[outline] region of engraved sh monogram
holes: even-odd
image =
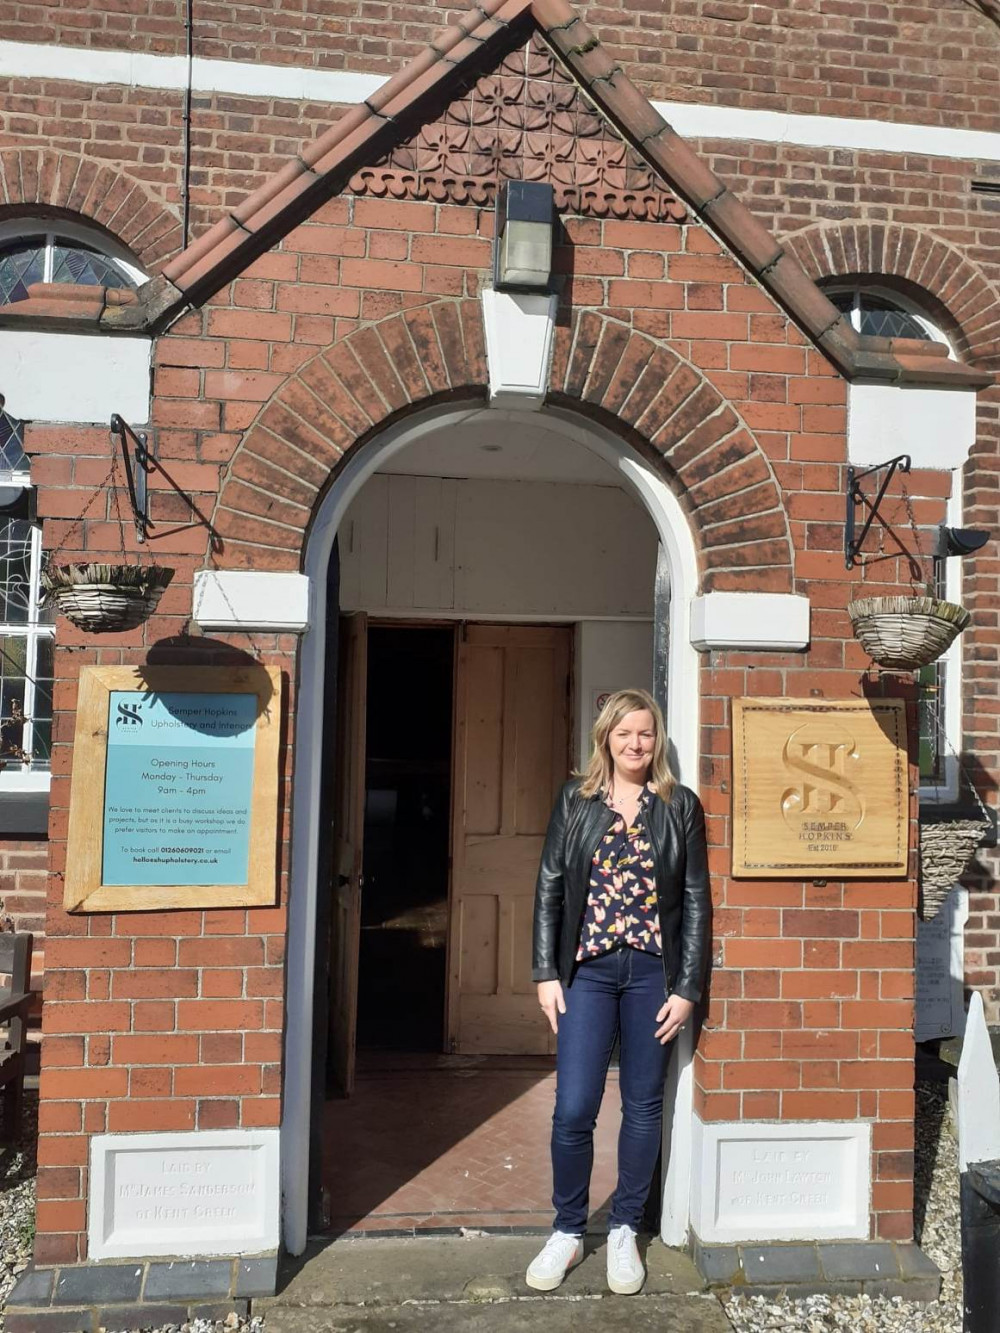
[[[864,819],[865,801],[863,794],[851,779],[850,770],[858,764],[860,758],[854,737],[834,720],[816,719],[799,728],[788,737],[783,748],[783,758],[786,770],[797,780],[782,792],[781,807],[786,822],[801,833],[802,822],[806,819],[842,822],[845,832],[856,829]]]

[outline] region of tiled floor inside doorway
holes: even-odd
[[[324,1202],[332,1234],[486,1227],[547,1228],[552,1224],[549,1139],[555,1080],[553,1059],[541,1057],[414,1056],[383,1053],[360,1057],[354,1096],[327,1103],[325,1126]],[[620,1108],[616,1070],[611,1071],[597,1130],[591,1196],[592,1225],[600,1227],[612,1193]]]

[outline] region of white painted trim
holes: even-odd
[[[91,422],[106,425],[115,412],[136,428],[149,422],[150,411],[152,340],[148,337],[114,336],[18,328],[0,328],[0,393],[5,397],[5,410],[14,418],[28,421],[62,423]]]
[[[963,743],[963,635],[958,635],[940,659],[946,669],[943,705],[943,724],[945,748],[943,783],[920,785],[919,798],[922,806],[958,801],[960,794],[960,759]],[[945,558],[945,598],[953,603],[961,604],[963,584],[963,561],[960,556]],[[963,486],[963,473],[960,467],[953,472],[952,492],[948,499],[945,522],[952,527],[962,527],[964,505]]]
[[[1000,160],[1000,133],[887,120],[875,118],[819,116],[758,109],[684,102],[653,101],[653,106],[679,133],[687,137],[749,141],[992,161]],[[114,84],[155,89],[182,90],[187,86],[187,61],[185,57],[0,40],[0,77],[47,80],[59,79],[101,85]],[[370,97],[386,80],[383,76],[346,71],[198,58],[192,61],[193,88],[200,93],[213,92],[350,105]]]
[[[186,56],[168,56],[124,50],[106,50],[71,46],[0,41],[0,76],[27,79],[61,80],[104,85],[119,85],[177,91],[187,88],[188,64]],[[327,69],[264,64],[195,57],[192,62],[192,88],[199,93],[219,92],[246,96],[352,104],[368,98],[387,81],[385,76]]]
[[[553,338],[558,299],[556,295],[517,293],[484,288],[481,296],[490,387],[490,403],[492,407],[538,411],[542,407],[548,389]]]
[[[1000,1086],[980,991],[972,992],[967,1018],[961,1056],[957,1072],[959,1168],[964,1173],[970,1164],[995,1161],[1000,1155]]]
[[[847,428],[848,460],[853,466],[864,468],[874,466],[903,451],[910,455],[914,468],[941,470],[962,469],[976,440],[976,391],[968,388],[950,389],[924,385],[904,385],[856,382],[848,384],[848,411]]]
[[[195,573],[193,592],[193,620],[203,629],[302,633],[309,627],[309,578],[303,574],[286,572],[201,570]]]
[[[51,783],[51,773],[47,770],[17,769],[19,768],[0,770],[0,793],[25,794],[50,791]]]
[[[692,601],[690,634],[693,645],[700,650],[731,650],[793,651],[805,649],[810,641],[810,600],[803,595],[742,592],[711,592]]]
[[[155,1256],[198,1258],[213,1255],[257,1254],[276,1251],[279,1242],[279,1132],[275,1128],[138,1133],[138,1134],[101,1134],[90,1138],[90,1182],[88,1199],[88,1257],[97,1261],[112,1258],[140,1259]],[[119,1218],[117,1210],[124,1199],[139,1197],[132,1191],[149,1187],[149,1207],[159,1206],[187,1214],[161,1220],[161,1224],[154,1227],[137,1219]],[[134,1165],[135,1179],[123,1181],[115,1168],[119,1158],[124,1164],[133,1155],[147,1159],[151,1176],[145,1179]],[[211,1216],[210,1209],[228,1197],[236,1218]],[[234,1154],[242,1154],[234,1177],[230,1163]],[[189,1191],[200,1183],[210,1188],[204,1195]],[[162,1226],[162,1220],[177,1221],[175,1226]]]
[[[1000,160],[1000,133],[892,121],[876,118],[822,116],[747,108],[672,102],[653,102],[654,107],[684,137],[718,138],[813,147],[829,147],[872,152],[915,153],[925,156]]]
[[[285,1089],[282,1137],[283,1243],[292,1254],[301,1254],[307,1242],[316,910],[320,836],[327,836],[320,809],[326,633],[326,574],[335,536],[348,507],[368,477],[408,445],[444,427],[471,424],[487,410],[475,404],[426,410],[392,425],[351,455],[323,502],[306,546],[305,569],[311,588],[310,624],[301,645],[295,731],[295,763],[292,798],[292,856],[289,897]],[[670,603],[668,724],[681,776],[693,789],[698,787],[699,721],[699,658],[688,638],[689,603],[697,587],[697,558],[683,509],[662,478],[613,434],[563,409],[543,409],[552,426],[604,459],[645,505],[668,554],[674,584]],[[682,1244],[687,1234],[690,1187],[690,1145],[693,1085],[690,1046],[678,1049],[671,1160],[666,1173],[662,1236],[668,1244]],[[510,414],[512,428],[538,420],[537,415]]]

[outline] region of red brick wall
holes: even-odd
[[[701,230],[578,219],[568,225],[574,253],[560,256],[568,302],[603,315],[562,325],[555,384],[598,417],[613,406],[598,388],[608,362],[643,337],[669,367],[668,343],[738,414],[742,484],[727,492],[713,475],[685,483],[707,584],[808,592],[815,609],[809,655],[714,655],[703,664],[703,772],[718,903],[712,1009],[696,1069],[700,1113],[715,1118],[862,1116],[875,1118],[874,1232],[908,1235],[912,1136],[912,885],[729,881],[729,698],[735,694],[857,694],[864,660],[849,633],[844,606],[857,582],[842,569],[844,385]],[[428,378],[399,383],[400,405],[453,388],[456,318],[468,383],[483,384],[471,309],[489,249],[488,218],[472,208],[335,200],[203,310],[186,317],[158,342],[154,420],[163,467],[225,533],[224,566],[297,567],[303,526],[340,453],[385,410],[368,398],[356,370],[398,360],[400,346],[433,351]],[[205,560],[206,536],[164,477],[153,477],[153,520],[180,529],[154,548],[179,571],[149,627],[99,650],[63,623],[58,638],[48,1005],[37,1257],[44,1262],[82,1258],[87,1135],[105,1130],[277,1123],[284,910],[69,917],[60,910],[75,679],[85,661],[204,660],[205,643],[186,641],[193,570]],[[834,114],[874,114],[995,129],[997,29],[960,0],[933,7],[803,3],[789,8],[689,2],[585,9],[592,24],[654,95]],[[154,267],[177,245],[181,97],[173,93],[6,79],[0,89],[3,176],[6,204],[49,204],[98,220]],[[709,142],[707,156],[762,220],[785,235],[859,216],[943,238],[991,296],[1000,277],[996,200],[969,193],[969,180],[995,168],[925,157]],[[325,107],[219,95],[194,99],[194,230],[204,229],[337,113]],[[237,9],[235,34],[199,32],[199,54],[389,71],[433,34],[443,10],[389,5],[325,18],[321,35],[288,9],[267,13],[260,44],[246,39],[263,10]],[[20,5],[6,37],[176,52],[182,37],[177,12]],[[991,554],[966,564],[976,625],[967,638],[967,742],[991,782],[999,770],[996,587],[1000,565]],[[106,431],[30,430],[48,541],[57,543],[109,467]],[[966,479],[969,523],[997,530],[998,406],[989,398],[981,407],[981,440]],[[974,353],[989,343],[979,307],[945,295],[945,264],[917,267],[914,246],[903,276],[940,295],[942,317]],[[973,899],[973,983],[1000,989],[1000,923],[990,891]],[[738,567],[725,538],[753,496],[758,562]],[[116,550],[119,536],[110,500],[86,522],[81,554]],[[924,524],[940,520],[946,480],[926,472],[907,480]],[[232,637],[217,652],[259,651],[294,675],[294,640]],[[325,415],[308,377],[340,397]],[[374,343],[368,325],[410,312],[411,321],[382,326]],[[890,564],[879,577],[894,589],[904,573]],[[297,479],[280,463],[297,444]],[[220,480],[233,467],[217,511]]]
[[[910,1234],[909,1187],[904,1155],[912,1145],[912,884],[735,883],[729,880],[729,697],[734,694],[856,695],[865,658],[850,636],[844,607],[858,580],[845,574],[841,552],[845,386],[824,360],[700,227],[568,219],[569,248],[556,255],[566,283],[553,370],[555,396],[666,451],[696,534],[704,586],[806,591],[814,605],[814,640],[808,655],[717,654],[704,662],[702,788],[708,813],[718,914],[709,1030],[697,1066],[697,1107],[707,1118],[865,1116],[877,1121],[873,1233],[889,1237]],[[224,567],[297,568],[309,515],[344,450],[408,403],[486,390],[477,290],[488,260],[490,215],[470,208],[344,199],[333,201],[202,310],[187,315],[157,342],[154,418],[161,464],[222,533]],[[236,650],[257,652],[294,674],[293,640],[234,635],[217,649],[209,639],[188,638],[192,572],[206,558],[206,529],[194,525],[153,541],[152,552],[179,570],[149,626],[102,647],[62,624],[57,638],[48,999],[46,1003],[37,1257],[46,1263],[84,1258],[87,1135],[104,1131],[278,1123],[284,909],[69,916],[60,907],[76,677],[85,662],[222,660]],[[28,432],[49,540],[63,541],[84,498],[107,478],[109,447],[105,429],[36,428]],[[79,555],[116,551],[119,536],[110,495],[84,522]],[[924,473],[909,478],[920,522],[935,523],[941,513],[941,477]],[[161,529],[190,519],[165,477],[154,476],[151,515]],[[891,558],[870,587],[895,587],[903,573]]]
[[[44,839],[0,840],[0,904],[5,915],[10,916],[16,930],[39,934],[44,928],[47,870],[47,847]],[[40,944],[36,944],[36,953],[40,954]],[[38,966],[32,970],[40,972],[42,967]]]
[[[972,128],[995,129],[1000,108],[995,66],[1000,41],[995,24],[965,0],[887,4],[882,0],[797,0],[784,5],[726,0],[582,0],[576,7],[609,50],[649,96],[846,116],[873,114],[931,124],[960,121]],[[200,57],[392,73],[466,8],[391,0],[372,5],[350,0],[319,11],[305,0],[280,5],[258,2],[195,8],[195,54]],[[185,48],[183,0],[137,0],[126,8],[103,0],[72,8],[49,0],[16,0],[4,25],[7,39],[183,55]]]
[[[701,151],[761,220],[789,243],[812,276],[822,279],[839,274],[880,274],[920,301],[965,357],[993,371],[1000,369],[1000,200],[968,189],[973,178],[998,179],[998,165],[970,161],[755,144],[750,147],[713,141],[700,143]],[[1000,557],[992,539],[979,555],[962,559],[963,601],[974,617],[963,637],[963,761],[982,798],[995,810],[1000,806],[1000,626],[997,615]],[[1000,910],[996,893],[1000,862],[996,852],[984,851],[965,879],[972,891],[966,941],[966,984],[982,991],[991,1023],[1000,1023]],[[1000,390],[994,389],[979,394],[977,441],[962,477],[965,525],[1000,533]]]

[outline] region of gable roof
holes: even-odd
[[[589,99],[632,148],[747,269],[848,379],[860,378],[980,387],[993,383],[992,376],[947,358],[947,348],[911,340],[860,336],[797,261],[654,109],[567,0],[481,0],[457,24],[441,33],[420,55],[291,158],[285,166],[164,267],[163,271],[139,290],[136,304],[106,307],[100,317],[101,330],[159,332],[186,309],[203,303],[346,186],[357,170],[376,162],[420,125],[422,116],[495,55],[499,61],[515,36],[536,29]],[[16,314],[27,319],[43,315],[44,287],[37,288]]]

